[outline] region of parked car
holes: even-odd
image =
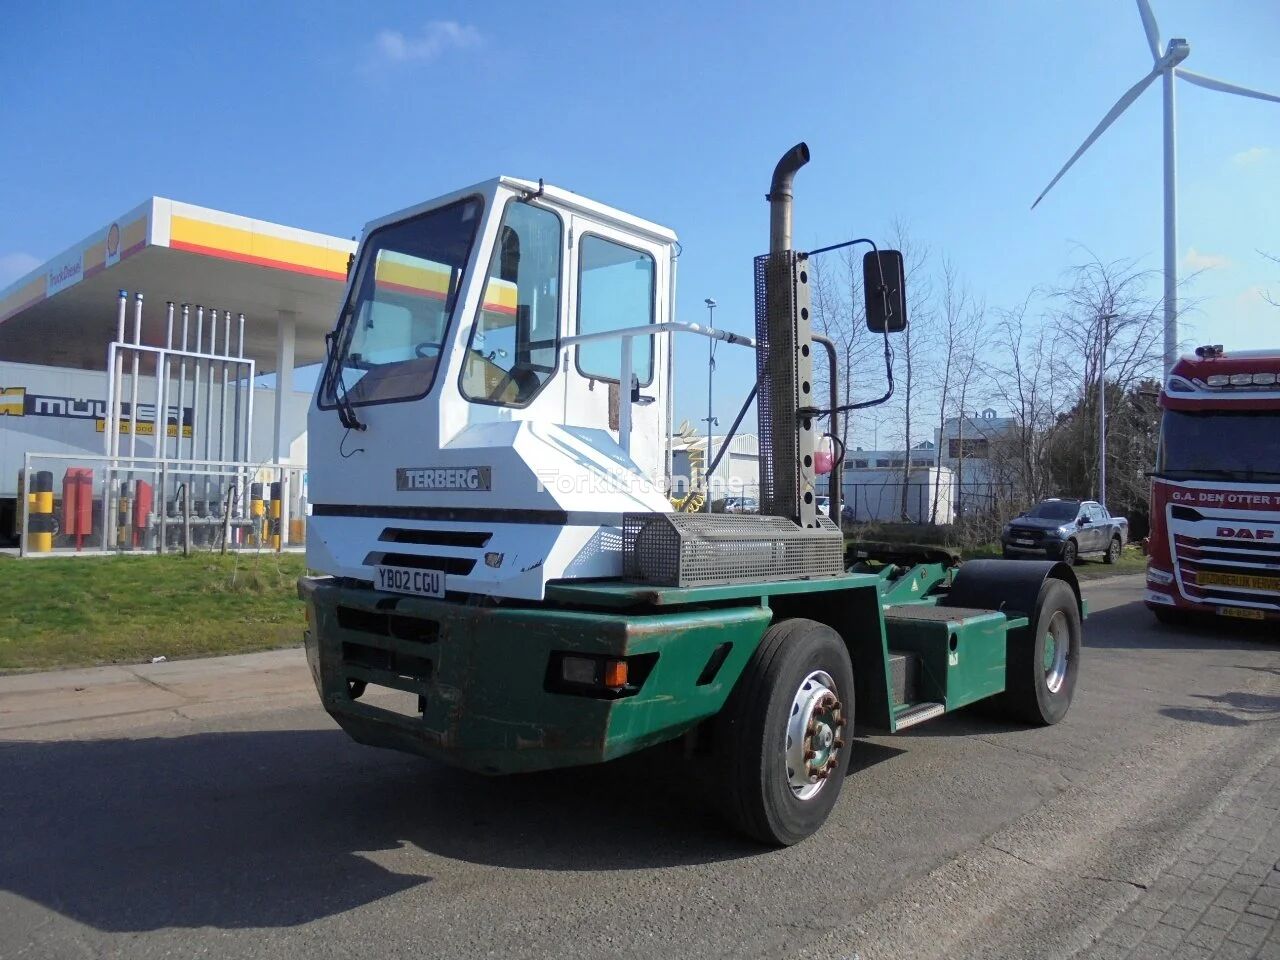
[[[1092,501],[1052,498],[1043,501],[1005,526],[1002,535],[1003,555],[1007,558],[1038,556],[1061,560],[1069,564],[1084,556],[1100,556],[1108,563],[1116,563],[1128,539],[1128,521],[1124,518],[1111,516],[1102,504]]]
[[[817,496],[815,499],[816,508],[818,513],[830,517],[830,509],[831,505],[829,496]]]
[[[758,501],[754,498],[744,497],[727,497],[724,501],[724,505],[723,509],[725,513],[759,513],[759,507]]]

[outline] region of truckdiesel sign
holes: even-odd
[[[462,467],[401,467],[396,469],[396,487],[398,491],[489,491],[491,487],[491,466],[464,466]]]

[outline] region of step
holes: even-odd
[[[921,702],[895,714],[895,729],[899,731],[937,717],[945,713],[945,707],[943,703],[929,702]]]
[[[889,658],[893,704],[895,708],[912,703],[917,699],[921,666],[919,655],[913,652],[889,649]]]

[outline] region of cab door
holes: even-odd
[[[567,333],[571,335],[645,326],[660,321],[665,310],[668,261],[665,245],[620,230],[585,216],[574,216],[571,236],[570,307]],[[632,393],[620,383],[621,337],[570,345],[562,357],[566,378],[565,425],[605,429],[619,442],[619,407]],[[665,448],[666,334],[632,338],[632,369],[639,402],[632,402],[631,458],[643,474],[661,483]]]

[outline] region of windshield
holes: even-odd
[[[1075,520],[1079,510],[1079,503],[1074,501],[1047,501],[1039,504],[1024,515],[1030,518],[1064,521]]]
[[[419,398],[431,389],[483,207],[480,198],[470,198],[375,231],[365,244],[349,299],[341,315],[336,342],[321,395],[321,406],[330,407],[344,399],[358,405]]]
[[[1274,480],[1280,477],[1280,411],[1218,411],[1198,412],[1166,410],[1163,414],[1157,466],[1157,473],[1174,478],[1218,478],[1240,480]]]

